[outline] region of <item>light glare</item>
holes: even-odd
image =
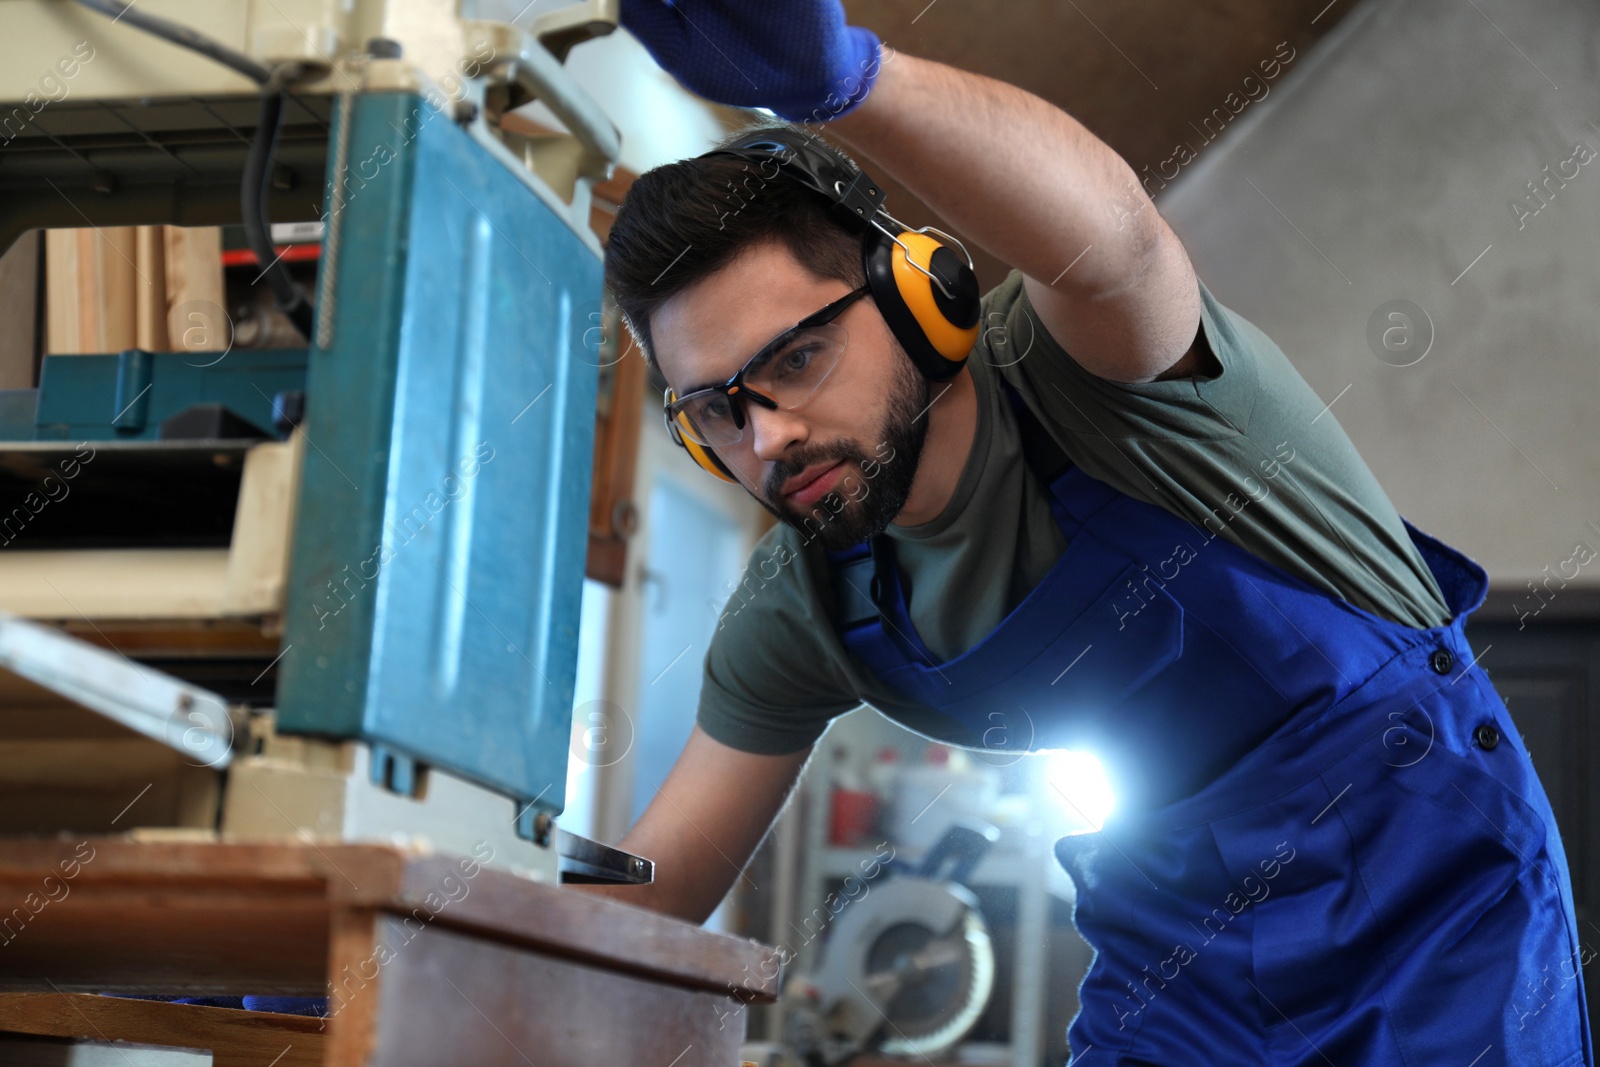
[[[1082,825],[1085,831],[1100,831],[1115,802],[1109,781],[1099,760],[1092,753],[1070,750],[1056,750],[1048,753],[1045,771],[1050,792],[1070,819]]]

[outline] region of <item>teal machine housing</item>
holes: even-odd
[[[263,437],[275,436],[275,399],[304,391],[308,353],[303,349],[263,349],[230,351],[219,359],[213,353],[155,352],[133,349],[114,355],[49,356],[43,360],[36,403],[28,410],[34,439],[72,441],[91,439],[126,441],[161,441],[164,422],[198,406],[219,405]]]
[[[278,729],[373,742],[373,771],[399,792],[414,788],[416,762],[436,764],[514,797],[526,837],[538,810],[559,813],[563,805],[584,569],[598,368],[580,355],[584,331],[600,304],[602,262],[512,171],[420,97],[406,92],[357,95],[349,109],[348,172],[328,177],[345,183],[343,207],[328,222],[339,248],[321,269],[336,273],[318,317],[331,316],[331,343],[310,350],[305,427],[307,442],[278,684]]]
[[[598,362],[583,358],[582,344],[601,304],[601,259],[536,192],[527,176],[416,92],[352,93],[331,109],[316,336],[308,350],[232,350],[223,358],[176,352],[46,357],[38,389],[0,393],[0,449],[22,457],[53,442],[98,440],[124,469],[147,459],[180,478],[246,442],[160,440],[163,421],[198,403],[223,405],[256,439],[286,434],[279,399],[303,391],[305,449],[275,696],[278,732],[370,742],[373,778],[401,793],[415,792],[421,766],[436,766],[511,797],[523,837],[563,808],[586,548]],[[186,450],[200,460],[173,465],[172,454]]]

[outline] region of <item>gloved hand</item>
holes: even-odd
[[[713,102],[740,107],[763,107],[790,121],[825,122],[850,112],[866,98],[880,69],[880,39],[868,29],[848,26],[840,0],[621,0],[621,23],[639,39],[658,63],[689,90]]]

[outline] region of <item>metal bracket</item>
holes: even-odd
[[[557,829],[556,842],[559,859],[560,882],[565,883],[593,884],[598,883],[631,884],[651,884],[654,874],[654,862],[622,851],[589,839]]]
[[[52,628],[0,611],[0,666],[182,753],[195,765],[221,770],[231,761],[234,723],[227,703],[218,695]]]
[[[370,779],[374,784],[405,797],[420,799],[423,795],[423,784],[426,767],[409,757],[377,744],[372,744],[371,749]]]
[[[534,100],[542,101],[570,132],[571,137],[561,136],[546,144],[540,139],[540,150],[532,162],[538,166],[540,176],[564,200],[572,203],[579,194],[586,196],[589,183],[608,179],[620,154],[620,135],[598,104],[582,90],[545,43],[528,32],[508,24],[484,20],[465,21],[462,28],[475,39],[485,40],[496,57],[486,67],[486,84],[505,87],[504,110],[511,110]],[[499,133],[499,107],[490,107],[486,117]],[[494,93],[486,93],[486,104]]]
[[[564,62],[570,49],[577,44],[613,32],[620,21],[620,0],[588,0],[584,3],[569,5],[539,16],[532,24],[532,33],[559,61]]]

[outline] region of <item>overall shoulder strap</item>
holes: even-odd
[[[864,541],[848,548],[827,553],[835,607],[835,627],[842,632],[879,616],[879,610],[874,600],[875,593],[876,563],[870,541]]]
[[[885,626],[886,617],[895,615],[902,596],[892,542],[880,536],[844,550],[828,553],[835,608],[835,629],[844,647],[861,659],[875,675],[883,677],[910,659],[934,664],[938,662],[912,631],[909,620],[902,617],[902,626]]]
[[[886,585],[879,575],[881,567],[895,565],[891,546],[881,536],[844,549],[827,553],[836,614],[836,629],[849,640],[849,636],[862,633],[862,625],[874,622],[882,615],[877,602]],[[1049,487],[1071,464],[1070,460],[1005,376],[996,372],[1015,413],[1024,457],[1043,486]]]

